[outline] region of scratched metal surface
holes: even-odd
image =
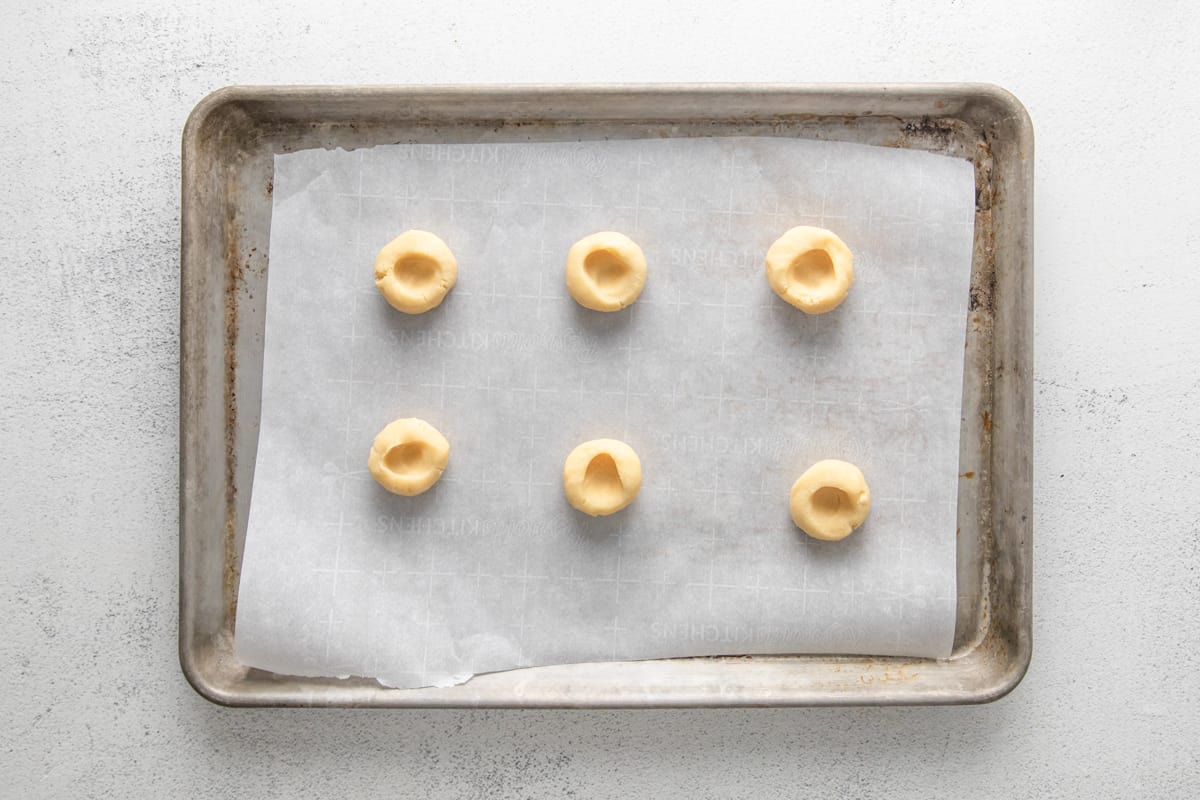
[[[218,702],[251,705],[448,706],[661,706],[945,703],[986,701],[1005,694],[1023,675],[1030,649],[1031,246],[1032,141],[1027,118],[1017,102],[998,89],[980,86],[721,87],[333,88],[237,88],[218,93],[199,104],[185,132],[183,188],[183,302],[181,378],[181,657],[186,675],[203,695]],[[925,149],[971,159],[977,175],[976,235],[965,366],[959,500],[959,602],[954,656],[944,661],[818,656],[727,657],[572,665],[495,673],[446,689],[387,690],[371,682],[293,678],[246,669],[230,654],[238,562],[244,535],[256,438],[273,153],[314,146],[354,146],[413,139],[426,142],[564,140],[597,136],[751,134],[765,132]]]

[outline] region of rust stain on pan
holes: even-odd
[[[909,682],[919,677],[921,673],[911,671],[911,668],[916,665],[912,662],[907,662],[896,665],[886,663],[878,664],[884,668],[878,672],[874,672],[874,668],[877,664],[872,660],[863,667],[863,671],[858,678],[859,683],[866,685],[876,684],[876,683],[885,685]]]
[[[903,133],[905,137],[915,139],[934,144],[941,150],[949,150],[952,138],[958,135],[962,127],[961,123],[955,120],[925,117],[920,119],[906,122]]]
[[[232,631],[236,617],[237,595],[236,538],[237,498],[236,475],[236,436],[237,402],[236,391],[238,316],[238,292],[244,278],[240,254],[240,237],[237,230],[235,212],[232,205],[227,209],[224,229],[224,262],[227,268],[224,295],[224,397],[225,471],[226,475],[225,500],[223,591],[226,602],[226,621]],[[237,186],[235,177],[230,176],[227,196],[236,196]]]
[[[890,117],[901,125],[898,135],[881,143],[885,146],[909,149],[918,149],[942,154],[968,156],[962,152],[965,143],[972,138],[969,129],[958,119],[926,116],[917,118]]]
[[[973,271],[968,305],[973,325],[980,326],[978,311],[990,319],[994,309],[995,274],[994,261],[995,234],[992,211],[996,189],[993,177],[994,164],[992,150],[984,140],[977,145],[973,161],[975,167],[976,201],[975,228],[975,261],[986,265],[986,269]]]

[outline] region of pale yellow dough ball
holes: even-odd
[[[412,496],[425,492],[440,479],[447,465],[449,453],[449,443],[441,433],[426,421],[415,418],[396,419],[384,428],[374,439],[368,459],[368,469],[378,483],[393,494]]]
[[[790,511],[794,523],[811,537],[821,540],[834,541],[845,538],[865,521],[870,511],[870,493],[864,476],[857,466],[844,461],[830,459],[817,462],[802,474],[792,487],[790,495]]]
[[[611,439],[597,439],[580,444],[568,456],[563,467],[563,483],[567,500],[575,509],[593,516],[606,516],[621,510],[633,502],[640,490],[642,479],[641,463],[635,451],[626,443]]]
[[[634,302],[643,290],[647,273],[647,264],[641,248],[624,234],[607,231],[587,236],[575,243],[568,252],[566,267],[566,285],[572,297],[581,305],[592,310],[608,312],[620,310]]]
[[[789,230],[773,243],[766,256],[766,275],[771,288],[785,301],[808,314],[821,314],[832,310],[843,302],[853,282],[854,274],[852,253],[840,238],[830,231],[822,228],[807,226],[798,226]]]
[[[438,306],[457,281],[457,265],[455,257],[446,243],[434,234],[419,230],[409,230],[399,235],[380,250],[374,262],[374,274],[376,286],[393,308],[408,314],[419,314]]]

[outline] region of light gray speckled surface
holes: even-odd
[[[187,796],[199,794],[393,796],[728,796],[796,791],[808,796],[1194,796],[1200,792],[1197,588],[1200,535],[1194,509],[1200,464],[1194,412],[1200,397],[1200,244],[1196,198],[1200,11],[1175,2],[1133,13],[1105,8],[1039,10],[1042,4],[838,3],[801,13],[789,4],[705,16],[691,3],[596,2],[569,12],[518,0],[494,4],[352,5],[321,19],[310,3],[198,3],[189,11],[111,0],[43,8],[6,3],[0,14],[0,558],[4,635],[0,639],[3,796]],[[229,83],[535,81],[544,80],[988,80],[1012,90],[1030,109],[1037,132],[1037,393],[1034,662],[1022,687],[1000,703],[978,708],[687,712],[328,712],[230,711],[208,705],[187,688],[176,662],[178,141],[185,114],[207,91]]]

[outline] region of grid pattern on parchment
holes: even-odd
[[[968,164],[930,155],[824,142],[733,138],[543,144],[404,145],[351,152],[306,151],[277,158],[261,433],[239,607],[238,649],[247,663],[300,674],[366,674],[396,685],[423,685],[460,674],[558,662],[752,652],[829,652],[944,656],[954,627],[954,526],[963,342],[971,242],[973,176]],[[808,318],[773,296],[762,275],[762,256],[776,235],[798,223],[836,229],[855,253],[857,279],[848,301],[833,314]],[[439,309],[413,318],[391,311],[373,286],[370,265],[379,246],[408,227],[434,230],[452,246],[460,265],[459,283]],[[837,546],[814,542],[796,532],[787,514],[787,489],[805,466],[823,457],[844,457],[861,465],[873,489],[873,514],[862,530]],[[582,235],[605,229],[624,231],[642,245],[650,267],[646,290],[633,306],[614,315],[585,311],[570,299],[561,280],[565,252]],[[603,436],[622,438],[639,451],[646,477],[639,500],[623,513],[595,521],[572,512],[561,496],[561,461],[576,443]],[[377,430],[396,416],[422,416],[448,435],[451,465],[435,489],[417,498],[397,498],[379,490],[365,470],[366,452]]]

